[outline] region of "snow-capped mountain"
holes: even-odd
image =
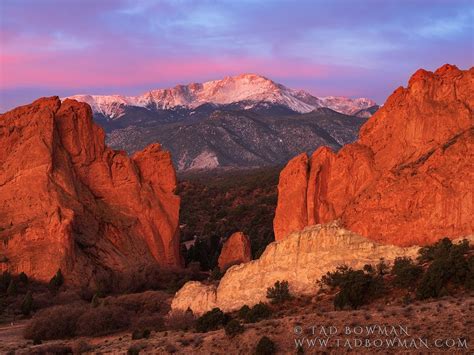
[[[264,77],[253,74],[244,74],[242,75],[201,83],[194,83],[187,85],[179,85],[169,89],[156,89],[139,96],[103,95],[76,95],[69,98],[88,103],[92,108],[94,112],[102,115],[109,119],[116,119],[124,116],[126,107],[140,107],[151,111],[162,110],[171,110],[180,108],[193,109],[205,104],[215,105],[219,106],[224,105],[239,104],[240,109],[248,110],[262,104],[282,106],[299,113],[309,113],[317,108],[326,107],[343,114],[352,114],[356,112],[376,105],[375,101],[365,98],[352,99],[332,96],[318,98],[302,90],[293,90]]]

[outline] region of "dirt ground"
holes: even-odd
[[[386,300],[354,311],[335,311],[329,299],[325,300],[316,298],[296,301],[283,306],[271,319],[252,324],[246,324],[244,333],[231,338],[226,335],[223,329],[206,333],[175,331],[152,332],[150,339],[132,340],[130,331],[98,338],[79,338],[68,340],[44,342],[37,346],[22,338],[22,331],[27,322],[0,325],[0,353],[5,354],[26,354],[51,352],[56,354],[65,346],[69,347],[76,353],[105,354],[127,354],[129,349],[138,350],[140,354],[254,354],[258,340],[265,335],[275,342],[278,354],[297,354],[298,343],[306,354],[323,353],[329,354],[352,353],[439,353],[447,352],[463,354],[474,353],[474,294],[458,297],[445,297],[441,299],[414,303],[407,305],[392,303]]]

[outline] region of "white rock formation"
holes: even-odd
[[[292,294],[309,295],[314,295],[318,288],[316,281],[328,272],[335,270],[337,266],[344,264],[354,268],[361,268],[366,264],[377,264],[381,258],[390,263],[397,257],[406,256],[416,258],[419,247],[400,248],[396,246],[379,244],[339,227],[336,222],[331,224],[311,226],[299,232],[292,233],[284,240],[271,243],[259,259],[247,263],[234,266],[229,269],[221,280],[218,286],[204,284],[200,282],[188,282],[176,293],[171,306],[172,310],[185,310],[189,308],[196,314],[201,314],[217,306],[224,311],[238,310],[243,305],[251,306],[261,301],[266,302],[266,290],[278,280],[288,280]],[[469,239],[474,240],[473,235]]]

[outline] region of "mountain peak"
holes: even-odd
[[[350,114],[369,107],[375,105],[375,102],[369,99],[352,99],[337,97],[318,98],[303,90],[293,90],[266,77],[255,73],[244,73],[234,76],[228,76],[220,80],[214,80],[201,83],[181,84],[169,89],[156,89],[139,96],[124,96],[116,95],[110,96],[78,95],[70,97],[74,99],[88,103],[94,111],[112,119],[121,117],[124,111],[123,106],[137,106],[152,110],[166,110],[180,107],[193,109],[204,104],[223,105],[242,103],[243,109],[250,109],[262,102],[267,104],[287,107],[294,112],[305,113],[310,112],[319,107],[328,107],[336,111],[346,114]]]

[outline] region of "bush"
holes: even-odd
[[[7,271],[4,271],[1,276],[0,279],[0,291],[5,292],[8,288],[12,279],[12,278],[11,274]]]
[[[29,291],[28,291],[25,296],[22,303],[21,308],[21,310],[22,314],[26,316],[30,315],[31,312],[33,308],[33,300],[32,293]]]
[[[127,351],[127,355],[139,355],[141,348],[136,346],[131,346]]]
[[[379,276],[382,276],[387,275],[390,269],[389,265],[387,264],[383,258],[381,258],[379,262],[376,266],[376,270]],[[369,274],[372,272],[368,272]]]
[[[10,296],[16,296],[18,291],[17,285],[15,279],[12,278],[10,281],[9,285],[7,289],[7,295]]]
[[[135,318],[134,322],[133,323],[133,327],[137,329],[149,329],[157,331],[160,331],[165,329],[164,321],[163,316],[162,316],[158,314],[152,314],[150,315],[141,315]]]
[[[444,286],[446,281],[448,272],[445,269],[444,263],[438,261],[431,264],[426,273],[421,280],[416,293],[418,299],[424,299],[434,297],[438,297],[448,294]]]
[[[271,301],[271,303],[278,304],[278,303],[282,303],[292,298],[291,297],[289,290],[289,286],[288,281],[276,281],[273,287],[269,287],[267,290],[267,296]]]
[[[227,336],[232,337],[233,337],[244,332],[244,328],[239,321],[234,319],[228,322],[225,327],[225,332]]]
[[[212,330],[216,330],[220,327],[226,324],[228,320],[228,316],[223,313],[219,308],[215,308],[208,312],[207,312],[197,319],[195,327],[198,332],[207,332]]]
[[[241,307],[238,312],[238,317],[242,319],[245,319],[247,316],[250,310],[251,310],[249,306],[247,305],[245,305]]]
[[[73,353],[73,349],[69,346],[61,344],[49,344],[36,348],[35,351],[31,353],[33,354],[47,354],[64,355],[68,355]]]
[[[28,282],[28,276],[23,272],[21,272],[18,277],[19,281],[24,284],[26,285]]]
[[[220,271],[219,267],[215,267],[211,272],[210,277],[211,280],[215,280],[216,281],[221,279],[223,275],[224,274]]]
[[[192,311],[188,309],[187,311],[175,310],[168,315],[165,319],[165,325],[166,329],[175,330],[182,330],[186,331],[191,329],[194,325],[196,319]]]
[[[467,267],[468,269],[464,286],[469,290],[474,290],[474,255],[472,256],[470,256],[467,260]]]
[[[162,291],[145,291],[147,292],[133,294],[129,294],[112,297],[106,297],[102,302],[121,307],[133,313],[148,314],[158,314],[164,316],[167,314],[170,309],[169,303],[167,301],[169,295]]]
[[[354,270],[344,265],[345,266],[340,266],[333,272],[329,272],[318,282],[321,287],[328,286],[332,289],[338,289],[339,291],[334,300],[334,305],[336,309],[344,309],[346,306],[356,310],[360,306],[369,302],[383,293],[384,287],[383,278],[380,274],[380,267],[377,268],[377,275],[367,268],[363,268],[367,271],[361,270]]]
[[[76,334],[82,336],[96,336],[108,334],[120,330],[125,329],[130,323],[130,314],[123,308],[116,306],[101,306],[96,308],[90,307],[80,316],[77,322]]]
[[[411,259],[406,257],[399,257],[395,259],[393,267],[391,273],[395,276],[394,280],[394,284],[399,287],[404,288],[413,288],[416,286],[416,282],[422,274],[423,270],[421,266],[415,265]]]
[[[245,320],[246,323],[254,323],[267,318],[271,316],[271,310],[266,304],[262,303],[259,303],[254,306],[246,313]]]
[[[469,280],[472,275],[469,260],[464,256],[469,250],[469,243],[465,240],[458,244],[454,244],[446,238],[439,241],[433,245],[421,248],[419,252],[419,261],[432,261],[426,272],[421,279],[417,291],[417,299],[436,298],[448,294],[447,287],[449,283],[456,285],[465,285],[469,286]]]
[[[37,313],[30,323],[25,327],[24,336],[27,339],[46,340],[70,338],[75,336],[76,325],[79,318],[84,312],[86,308],[82,305],[62,305],[48,308]]]
[[[144,329],[146,330],[137,330],[133,331],[132,336],[132,340],[147,339],[150,337],[151,333],[152,332],[148,329]]]
[[[420,248],[419,252],[418,261],[423,262],[431,261],[442,258],[446,256],[453,251],[457,252],[461,254],[465,254],[469,249],[469,241],[465,240],[455,246],[449,238],[443,238],[437,242],[432,245]]]
[[[64,283],[64,277],[63,277],[61,269],[58,269],[57,273],[52,277],[49,283],[50,289],[52,291],[57,291]]]
[[[265,336],[262,336],[256,346],[256,355],[272,355],[276,353],[276,347],[274,342],[269,338]]]

